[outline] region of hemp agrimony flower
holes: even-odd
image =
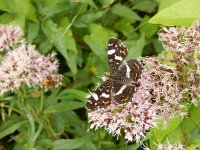
[[[168,141],[166,145],[162,144],[163,143],[156,144],[157,146],[157,150],[184,150],[184,145],[181,143],[172,144]]]
[[[172,54],[172,58],[168,58],[164,57],[164,59],[171,62],[175,64],[178,76],[179,76],[179,88],[181,88],[182,94],[183,95],[189,95],[188,97],[184,97],[196,105],[199,104],[200,86],[199,87],[200,83],[199,81],[200,77],[200,23],[197,21],[193,23],[191,27],[162,27],[162,29],[159,33],[159,38],[163,44],[164,49],[171,52]]]
[[[180,111],[184,106],[180,105],[178,101],[182,98],[176,81],[177,77],[176,71],[174,67],[169,67],[165,65],[155,58],[141,58],[142,63],[144,64],[144,68],[141,75],[141,79],[138,80],[139,84],[136,88],[136,92],[133,96],[132,101],[124,104],[119,104],[114,101],[112,101],[111,105],[106,108],[101,108],[93,111],[88,114],[89,118],[89,122],[91,123],[90,129],[96,129],[104,127],[107,131],[117,137],[123,134],[127,141],[131,141],[136,140],[136,142],[140,142],[140,139],[145,136],[145,132],[156,125],[157,120],[161,118],[169,119],[173,117],[176,112],[175,110],[184,116],[185,114]]]
[[[0,39],[5,39],[4,36],[6,35],[8,39],[7,40],[6,47],[5,45],[5,41],[4,43],[0,43],[0,47],[7,50],[11,47],[10,51],[7,52],[3,57],[0,64],[0,95],[2,95],[6,92],[9,91],[13,91],[18,88],[23,84],[24,84],[31,87],[38,86],[47,89],[51,87],[58,87],[61,83],[62,75],[61,75],[57,73],[58,69],[58,63],[59,62],[54,59],[55,53],[53,53],[47,56],[44,56],[35,50],[35,46],[29,45],[28,45],[24,42],[19,43],[17,48],[11,48],[12,44],[17,41],[18,38],[21,33],[21,31],[18,27],[10,26],[3,26],[1,32]]]
[[[14,45],[12,44],[16,44],[20,41],[20,37],[21,37],[23,33],[20,27],[19,26],[9,25],[0,25],[0,52],[11,50],[9,49]]]

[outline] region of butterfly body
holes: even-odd
[[[124,61],[125,57],[128,55],[128,51],[126,47],[121,43],[121,41],[115,38],[110,38],[108,44],[108,56],[109,74],[105,76],[105,81],[97,88],[95,92],[90,94],[87,98],[89,99],[86,103],[86,108],[90,110],[94,110],[98,108],[105,108],[109,105],[110,105],[112,100],[116,101],[118,103],[123,103],[131,101],[134,93],[136,92],[136,87],[138,84],[138,80],[140,77],[143,69],[139,62],[135,59],[132,59],[128,61]]]

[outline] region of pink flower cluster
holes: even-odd
[[[101,108],[93,111],[88,114],[89,118],[89,122],[91,123],[90,129],[96,129],[104,127],[107,131],[117,137],[122,134],[124,134],[124,136],[127,141],[131,141],[136,140],[136,142],[140,142],[140,139],[145,136],[145,131],[149,130],[151,127],[156,126],[157,119],[164,118],[168,119],[172,118],[175,112],[174,110],[180,110],[185,106],[179,105],[179,100],[182,98],[176,80],[177,80],[177,76],[175,68],[166,66],[157,59],[148,57],[150,58],[141,58],[141,62],[144,64],[144,68],[141,77],[139,81],[139,85],[137,88],[136,92],[133,96],[132,101],[124,104],[119,104],[113,101],[111,105],[106,108]],[[184,113],[179,115],[185,115]],[[181,113],[181,111],[176,111]]]
[[[167,141],[167,145],[160,144],[162,143],[157,144],[157,150],[184,150],[184,145],[181,143],[171,144],[168,142]]]
[[[12,44],[16,44],[20,41],[20,37],[21,37],[23,33],[20,27],[19,26],[9,25],[5,26],[7,25],[0,25],[0,52],[11,50],[9,49],[14,45]]]
[[[35,50],[35,46],[29,45],[28,45],[24,42],[21,41],[21,43],[19,43],[17,48],[10,49],[3,57],[0,64],[0,95],[2,95],[6,92],[11,91],[13,91],[18,88],[23,84],[25,84],[30,87],[39,86],[45,89],[47,89],[51,87],[56,87],[60,85],[61,83],[62,75],[61,75],[57,73],[58,69],[58,61],[54,60],[55,53],[50,54],[52,55],[45,56],[41,55],[38,51]],[[11,33],[14,33],[9,36],[18,36],[21,31],[19,33],[19,28],[17,28],[13,27],[11,30],[12,25],[7,27],[3,27],[7,30],[6,34],[8,34],[8,28]],[[0,45],[0,47],[3,47],[8,50],[7,48],[13,46],[11,45],[7,45],[8,47],[7,47]],[[14,42],[17,37],[12,37],[13,41]],[[11,41],[9,44],[13,44]],[[1,35],[0,38],[1,40]]]
[[[199,104],[200,86],[200,80],[199,82],[200,76],[200,26],[200,22],[197,21],[193,23],[191,27],[185,28],[187,27],[162,27],[162,29],[159,34],[159,39],[163,42],[163,46],[166,50],[170,50],[172,54],[172,58],[168,59],[164,58],[166,60],[171,62],[175,64],[178,76],[179,76],[179,87],[183,89],[180,90],[182,91],[182,95],[189,95],[189,97],[185,97],[195,105]]]
[[[199,51],[200,49],[200,22],[196,21],[192,26],[187,28],[185,27],[172,27],[166,28],[168,27],[162,27],[161,31],[160,29],[159,38],[162,42],[165,50],[174,50],[187,53],[195,50]]]

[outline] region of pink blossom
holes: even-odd
[[[0,25],[0,52],[3,52],[4,50],[6,51],[10,50],[10,48],[14,45],[12,44],[16,44],[19,43],[20,39],[20,36],[21,38],[23,32],[22,31],[20,27],[19,26],[9,25],[5,26],[7,25]]]
[[[136,92],[133,96],[132,101],[124,104],[119,104],[114,101],[112,101],[111,105],[106,108],[101,108],[93,111],[88,114],[89,120],[91,124],[90,129],[96,129],[104,127],[108,132],[115,136],[125,135],[123,136],[127,141],[131,141],[135,140],[139,143],[141,138],[145,136],[145,132],[156,125],[157,120],[161,118],[169,119],[173,117],[176,112],[175,110],[179,110],[180,112],[183,107],[178,101],[183,97],[181,97],[177,82],[176,81],[177,76],[176,71],[174,67],[169,67],[160,62],[157,58],[140,58],[144,65],[144,68],[141,77],[139,80],[139,86],[135,88],[137,88]]]
[[[195,50],[200,50],[200,27],[199,29],[200,23],[198,22],[199,21],[195,22],[194,23],[191,27],[185,28],[187,27],[170,27],[168,28],[163,26],[160,31],[159,34],[159,40],[163,43],[163,47],[167,50],[178,51],[187,53],[192,51]]]
[[[46,89],[52,86],[56,87],[60,85],[60,82],[62,78],[62,75],[57,74],[58,66],[58,62],[53,58],[55,54],[53,52],[52,54],[47,56],[47,57],[42,55],[38,52],[36,51],[34,46],[28,45],[24,43],[17,48],[13,50],[8,52],[4,57],[0,65],[0,95],[1,95],[8,91],[13,91],[18,88],[23,84],[25,84],[31,87],[32,86],[38,86],[43,87]]]
[[[175,144],[171,144],[168,140],[167,144],[165,144],[165,145],[160,143],[156,144],[157,146],[157,150],[184,150],[184,145],[183,144],[179,142]]]
[[[199,103],[200,87],[199,88],[200,82],[199,83],[200,73],[200,22],[196,21],[189,27],[162,27],[162,29],[159,34],[159,38],[163,44],[163,47],[167,50],[171,50],[172,54],[172,58],[171,58],[170,62],[173,62],[176,66],[177,73],[179,77],[179,87],[182,95],[188,95],[190,96],[184,98],[186,99],[193,103],[193,104],[198,105]],[[165,56],[164,58],[165,61],[169,61]]]

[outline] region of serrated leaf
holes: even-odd
[[[119,4],[115,4],[111,9],[112,13],[121,17],[123,17],[129,19],[133,21],[137,21],[141,20],[140,16],[136,15],[138,14],[136,13],[128,7],[124,5]]]
[[[105,62],[107,57],[107,52],[106,54],[105,50],[107,47],[108,39],[111,37],[116,37],[117,35],[117,34],[110,30],[100,25],[94,24],[92,24],[89,26],[90,32],[92,34],[84,36],[84,40],[90,47],[95,54],[104,62]]]
[[[179,1],[175,2],[167,7],[166,7],[158,12],[155,16],[150,19],[149,22],[155,24],[159,24],[171,26],[174,25],[182,25],[189,26],[193,22],[200,19],[200,1],[198,0],[189,0],[191,1],[185,0],[181,0]]]

